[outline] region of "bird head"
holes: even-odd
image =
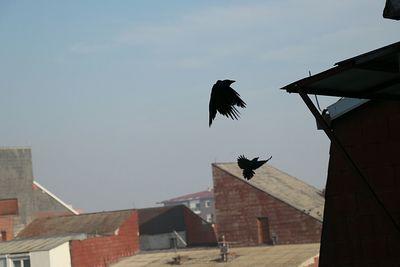
[[[232,80],[227,80],[229,79],[223,81],[223,82],[229,85],[230,85],[236,81]]]

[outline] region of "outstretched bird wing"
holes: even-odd
[[[255,173],[254,170],[255,170],[260,167],[267,162],[272,158],[272,155],[269,159],[265,160],[258,161],[258,157],[250,161],[244,155],[240,155],[237,160],[238,164],[241,169],[243,169],[243,177],[248,180],[249,180],[253,177]]]
[[[238,164],[241,169],[245,169],[249,168],[250,162],[251,161],[247,159],[244,155],[240,155],[237,160]]]
[[[240,168],[243,169],[243,177],[248,180],[250,180],[254,175],[255,174],[251,166],[252,164],[253,163],[249,160],[243,155],[242,155],[238,157],[237,161]]]
[[[258,158],[255,158],[256,160],[253,159],[252,162],[252,169],[254,170],[260,167],[270,160],[271,158],[272,160],[272,156],[266,160],[257,161]]]
[[[241,99],[239,94],[233,89],[229,86],[235,81],[231,80],[218,80],[213,86],[212,88],[209,105],[209,126],[211,126],[212,122],[215,118],[217,111],[223,115],[230,118],[234,119],[238,119],[240,113],[235,106],[238,106],[244,108],[246,107],[246,103]]]

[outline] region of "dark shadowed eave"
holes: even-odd
[[[347,97],[367,99],[395,99],[400,100],[400,41],[389,45],[336,63],[334,67],[312,76],[298,80],[281,88],[290,93],[298,93],[302,91],[307,94],[311,94],[342,97]]]

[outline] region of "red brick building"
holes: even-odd
[[[386,215],[382,211],[370,191],[365,184],[354,172],[352,168],[336,149],[334,145],[331,145],[326,194],[327,201],[325,206],[324,225],[321,246],[320,266],[337,266],[341,264],[351,266],[396,266],[400,261],[400,235]],[[358,100],[348,111],[332,119],[331,126],[349,154],[365,176],[375,192],[396,221],[400,225],[400,164],[398,154],[400,150],[400,102],[394,101],[371,101],[367,102]],[[345,99],[329,108],[332,110],[347,100]]]
[[[317,74],[294,82],[282,88],[291,93],[298,93],[301,97],[331,141],[329,166],[325,197],[326,201],[319,264],[324,267],[343,266],[400,266],[400,162],[398,154],[400,147],[400,41],[337,63],[334,67]],[[322,117],[310,98],[308,94],[342,97],[342,99],[324,111]]]
[[[242,171],[236,163],[217,163],[212,165],[218,236],[224,235],[226,240],[230,242],[236,242],[240,245],[283,244],[310,243],[320,243],[324,200],[321,191],[267,164],[258,169],[254,177],[248,181],[242,178]]]
[[[119,258],[132,255],[139,250],[139,243],[138,212],[135,210],[126,210],[122,211],[118,211],[91,213],[76,215],[37,218],[16,236],[20,239],[29,238],[38,238],[66,236],[76,234],[85,234],[86,238],[82,240],[70,240],[70,246],[71,262],[74,267],[104,267],[113,262],[116,262]]]

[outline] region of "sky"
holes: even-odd
[[[211,164],[215,162],[235,162],[239,154],[264,159],[272,155],[271,165],[318,188],[325,186],[329,154],[329,141],[322,131],[317,130],[315,120],[298,95],[288,93],[280,88],[297,80],[333,67],[334,63],[398,41],[400,31],[398,22],[381,17],[385,0],[352,0],[322,1],[318,0],[220,1],[44,1],[21,1],[1,0],[0,5],[0,146],[31,146],[34,178],[63,201],[86,212],[151,207],[163,200],[186,194],[205,190],[212,185]],[[211,88],[217,79],[232,79],[236,81],[232,86],[247,104],[238,122],[219,115],[208,128],[208,105]],[[320,96],[319,101],[323,107],[334,103],[335,99]]]

